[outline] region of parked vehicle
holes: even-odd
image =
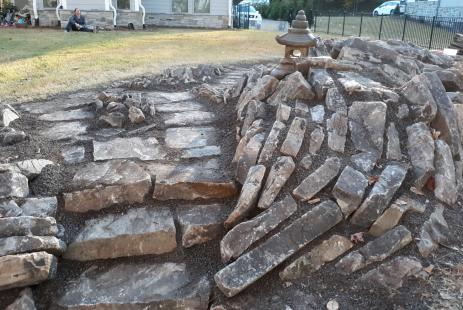
[[[403,13],[405,8],[404,5],[401,5],[401,1],[387,1],[382,4],[376,8],[374,9],[373,14],[374,16],[387,15],[393,15],[397,6],[398,4],[400,8],[400,12]]]
[[[238,7],[238,11],[239,13],[240,21],[245,21],[249,19],[249,27],[252,28],[260,29],[262,25],[262,17],[260,13],[255,8],[255,7],[243,1],[236,7]]]

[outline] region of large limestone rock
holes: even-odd
[[[327,94],[326,92],[325,104],[328,110],[335,112],[337,112],[343,115],[347,115],[347,105],[342,95],[337,88],[333,87],[333,88],[328,89]]]
[[[0,198],[13,197],[28,197],[29,193],[28,179],[22,174],[15,172],[8,171],[2,172],[0,170]]]
[[[42,171],[47,165],[52,165],[56,164],[52,161],[44,159],[31,159],[17,162],[9,164],[4,164],[0,165],[0,170],[15,172],[22,174],[28,178],[28,179],[32,179],[39,175]]]
[[[382,261],[397,251],[409,244],[412,240],[411,232],[403,226],[397,226],[397,227],[387,232],[381,236],[368,243],[358,250],[350,253],[339,261],[336,266],[340,272],[347,274],[355,272],[363,268],[372,263]]]
[[[265,209],[269,208],[293,172],[295,168],[295,164],[292,158],[287,156],[283,156],[278,158],[272,166],[268,175],[260,198],[258,204],[258,209]]]
[[[87,220],[84,227],[69,246],[63,257],[67,259],[82,261],[144,255],[151,254],[161,254],[173,251],[176,247],[176,230],[171,212],[167,208],[145,209],[130,209],[126,214],[120,215],[110,214],[102,218]]]
[[[337,152],[344,153],[347,132],[348,130],[348,118],[344,115],[338,112],[335,112],[330,119],[327,119],[326,124],[328,135],[328,147],[332,150]]]
[[[247,176],[250,167],[255,165],[257,161],[259,154],[265,139],[265,133],[260,133],[253,136],[246,145],[243,150],[243,152],[237,163],[236,172],[236,180],[242,184],[243,184]]]
[[[16,112],[14,108],[7,104],[5,105],[1,105],[0,108],[0,127],[8,127],[10,123],[14,121],[15,120],[20,118],[19,114]]]
[[[52,236],[14,236],[6,238],[0,238],[0,256],[42,251],[45,251],[52,254],[59,256],[64,252],[66,248],[66,244],[62,241]]]
[[[262,133],[265,129],[264,127],[264,123],[262,119],[257,119],[259,120],[255,120],[247,131],[245,135],[239,139],[239,142],[236,148],[234,156],[232,160],[232,163],[237,163],[243,154],[245,149],[251,138],[258,134]]]
[[[64,207],[67,211],[83,213],[92,210],[100,210],[119,203],[140,203],[144,201],[144,198],[151,188],[151,177],[144,169],[134,162],[128,161],[109,161],[102,163],[90,163],[76,173],[73,179],[72,184],[76,191],[64,194]]]
[[[315,96],[311,86],[304,77],[301,72],[297,71],[282,79],[279,84],[273,95],[268,98],[267,102],[271,105],[275,106],[282,102],[287,102],[296,101],[296,99],[305,99],[310,100],[314,98]]]
[[[361,227],[368,227],[379,217],[388,206],[394,195],[400,187],[406,176],[408,167],[401,164],[397,164],[393,163],[388,165],[383,171],[368,196],[363,202],[351,218],[351,223]]]
[[[385,126],[387,105],[383,102],[376,101],[370,102],[357,102],[359,101],[353,103],[349,110],[349,125],[351,133],[351,138],[357,150],[365,152],[377,153],[379,158],[383,151],[384,132]]]
[[[267,240],[267,241],[240,257],[234,262],[216,273],[214,277],[216,283],[219,288],[227,297],[231,297],[239,293],[279,265],[290,256],[307,244],[330,229],[342,220],[342,214],[336,203],[329,201],[325,201],[310,210],[284,229]]]
[[[83,310],[88,308],[101,309],[169,309],[177,310],[184,309],[206,310],[209,304],[210,286],[209,282],[203,278],[195,280],[191,278],[186,269],[185,264],[166,263],[162,264],[145,263],[135,264],[125,264],[107,266],[99,268],[91,267],[81,275],[79,279],[70,285],[62,297],[57,303],[58,306],[67,309]]]
[[[329,88],[334,87],[334,81],[325,69],[313,69],[310,71],[309,80],[310,82],[316,95],[317,100],[323,100],[325,97]]]
[[[210,124],[216,120],[216,116],[213,112],[195,111],[187,111],[185,112],[178,112],[170,114],[166,114],[164,117],[164,124],[169,127],[180,126],[186,126],[199,125]]]
[[[22,211],[22,215],[32,216],[37,217],[56,217],[56,214],[58,206],[58,201],[56,197],[43,197],[39,198],[27,198],[21,206]]]
[[[32,290],[29,288],[25,288],[27,289],[22,290],[18,298],[11,304],[4,309],[6,310],[36,310],[35,302],[34,302]]]
[[[396,128],[394,123],[390,123],[388,128],[387,131],[387,150],[386,155],[387,159],[392,160],[399,160],[402,158],[402,154],[400,145],[400,141],[399,134]]]
[[[56,111],[54,112],[41,115],[38,119],[44,121],[54,122],[61,121],[72,121],[88,119],[92,119],[96,116],[93,112],[88,110],[88,108],[83,108],[81,109],[77,109],[66,111]]]
[[[291,280],[303,277],[319,269],[326,263],[332,261],[353,247],[353,243],[345,237],[338,235],[334,235],[316,246],[308,253],[298,258],[281,271],[279,275],[282,280]]]
[[[182,235],[182,245],[185,247],[191,247],[191,246],[204,243],[219,237],[223,230],[223,224],[226,217],[226,212],[225,210],[226,206],[219,204],[212,204],[210,205],[203,205],[183,206],[177,209],[179,223]]]
[[[333,189],[332,194],[336,200],[345,217],[346,218],[356,210],[362,201],[365,191],[368,185],[368,179],[360,172],[348,166],[342,171]]]
[[[292,215],[297,209],[297,204],[291,196],[286,196],[283,200],[273,203],[271,207],[257,216],[245,222],[243,222],[237,225],[224,236],[220,243],[220,248],[222,261],[227,263],[230,259],[238,257],[252,245],[278,226],[282,222]]]
[[[339,158],[335,157],[331,157],[326,160],[324,164],[303,180],[293,191],[293,195],[297,198],[302,201],[307,201],[311,199],[320,191],[326,186],[338,175],[341,164]]]
[[[18,217],[14,217],[0,218],[0,238],[15,236],[27,236],[31,235],[40,236],[56,236],[58,232],[58,228],[55,219],[51,217],[45,217],[45,218],[26,216],[22,216]]]
[[[65,140],[73,138],[86,133],[88,128],[88,124],[78,121],[73,122],[59,122],[54,125],[50,128],[41,130],[38,134],[51,140]],[[120,127],[123,125],[119,126]]]
[[[267,106],[266,104],[260,101],[255,100],[251,100],[248,105],[246,110],[246,114],[241,130],[241,136],[244,136],[249,128],[255,120],[255,119],[260,118],[264,118],[266,114],[266,110]]]
[[[29,286],[38,284],[42,282],[55,277],[57,268],[57,259],[52,255],[45,252],[36,252],[36,253],[16,255],[9,255],[0,257],[0,291],[12,288]]]
[[[268,164],[272,158],[279,145],[283,130],[287,127],[285,124],[279,121],[275,121],[269,134],[266,140],[259,157],[258,164]]]
[[[455,167],[450,148],[446,142],[440,139],[435,141],[435,187],[434,191],[436,198],[445,203],[452,205],[456,203],[458,194],[458,190],[456,181],[456,172]]]
[[[306,122],[304,118],[295,117],[290,127],[285,140],[284,141],[280,150],[282,154],[288,155],[296,157],[299,151],[303,141],[306,129]]]
[[[251,210],[255,207],[262,184],[266,169],[264,165],[257,165],[250,168],[246,179],[244,183],[237,203],[234,209],[227,219],[224,223],[225,227],[230,228],[232,227],[241,220],[248,215]]]
[[[423,122],[419,122],[407,127],[408,142],[407,147],[412,165],[414,177],[414,186],[418,189],[422,189],[428,180],[434,173],[434,167],[435,145],[434,140],[427,125]]]
[[[259,79],[258,78],[256,85],[254,86],[248,91],[243,92],[238,102],[238,116],[241,120],[241,116],[244,110],[251,100],[257,100],[262,101],[266,99],[274,93],[277,88],[279,84],[279,80],[274,77],[269,75],[266,75]]]
[[[0,203],[0,218],[7,217],[17,217],[21,215],[22,215],[22,209],[18,206],[14,200],[9,200],[11,201],[4,201]]]
[[[444,209],[442,206],[438,205],[435,210],[431,215],[428,221],[425,222],[422,227],[420,232],[420,236],[419,240],[417,244],[420,252],[423,257],[428,257],[431,253],[437,249],[440,243],[446,243],[448,239],[450,234],[449,227],[443,215]]]
[[[317,154],[321,147],[325,138],[323,127],[318,127],[314,128],[310,135],[309,152],[310,154],[315,155]]]
[[[177,149],[204,147],[209,145],[213,145],[217,143],[216,130],[212,127],[182,127],[178,128],[169,128],[166,130],[165,141],[167,147]]]
[[[137,137],[131,138],[117,138],[107,141],[102,142],[100,141],[93,141],[93,155],[95,160],[98,161],[114,159],[137,158],[143,160],[160,160],[165,158],[166,152],[164,151],[156,138],[150,138],[144,139]]]

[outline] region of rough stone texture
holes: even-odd
[[[258,209],[265,209],[269,208],[285,184],[293,172],[295,168],[295,164],[292,158],[287,156],[283,156],[278,158],[272,166],[268,175],[260,198],[258,204]]]
[[[349,125],[351,133],[351,138],[357,150],[366,152],[377,153],[379,158],[383,151],[383,139],[385,126],[387,105],[383,102],[357,102],[359,101],[353,103],[349,110]]]
[[[166,131],[165,142],[167,147],[172,148],[188,148],[203,147],[208,145],[212,145],[217,143],[216,130],[212,127],[182,127],[180,128],[168,128]]]
[[[348,118],[339,112],[335,112],[330,119],[327,119],[326,124],[328,135],[328,147],[332,150],[337,152],[344,153],[347,132],[348,130]]]
[[[23,175],[19,173],[8,171],[4,172],[0,172],[0,198],[13,197],[27,197],[29,194],[28,178]]]
[[[164,151],[156,138],[149,138],[145,139],[137,137],[131,138],[117,138],[107,141],[102,142],[98,141],[93,141],[93,155],[95,161],[114,159],[137,158],[143,160],[160,160],[165,158],[166,152]]]
[[[257,165],[250,168],[248,174],[244,183],[237,203],[234,209],[227,219],[224,224],[227,229],[232,227],[241,220],[248,215],[251,210],[255,207],[262,184],[266,169],[264,165]]]
[[[278,226],[281,223],[293,214],[297,209],[297,205],[293,198],[288,195],[281,201],[273,203],[271,207],[250,220],[237,225],[224,236],[220,243],[221,256],[223,262],[228,262],[230,259],[238,257],[252,245]]]
[[[203,147],[187,149],[182,152],[181,158],[189,159],[194,158],[199,158],[211,156],[217,156],[222,154],[221,152],[221,148],[218,146],[205,146]]]
[[[446,142],[440,139],[435,141],[435,186],[434,193],[436,197],[441,201],[450,205],[454,205],[456,203],[458,196],[458,192],[455,167],[450,148]]]
[[[304,118],[295,117],[290,127],[286,137],[281,147],[280,152],[283,154],[292,156],[296,157],[299,151],[303,141],[306,129],[306,122]]]
[[[12,145],[23,142],[26,138],[27,136],[25,132],[20,130],[16,130],[12,128],[8,127],[5,127],[1,128],[0,126],[0,145],[5,146]]]
[[[391,230],[390,230],[381,236],[368,243],[358,250],[350,253],[339,261],[336,265],[339,271],[345,274],[349,274],[357,271],[372,263],[382,261],[397,251],[409,244],[412,240],[411,232],[403,226],[398,226]]]
[[[309,153],[315,156],[320,149],[322,145],[325,138],[325,135],[322,127],[315,127],[310,136]]]
[[[126,115],[120,112],[112,112],[108,114],[101,116],[98,121],[99,125],[105,127],[114,127],[119,128],[123,127],[124,124],[126,120]]]
[[[264,130],[264,126],[263,128],[264,123],[262,119],[260,119],[253,122],[253,123],[244,136],[240,139],[235,152],[234,156],[232,160],[232,163],[236,163],[241,157],[247,144],[251,138],[257,134],[262,133]],[[239,138],[238,136],[237,139]]]
[[[413,257],[398,256],[393,259],[389,262],[385,263],[367,273],[360,279],[370,285],[378,285],[390,290],[394,290],[402,287],[403,282],[407,277],[418,275],[422,270],[422,266],[420,261]]]
[[[291,114],[292,108],[289,106],[285,104],[280,103],[278,106],[276,114],[276,120],[284,123],[289,120]]]
[[[378,158],[377,159],[377,154],[368,152],[362,152],[358,154],[356,154],[351,156],[351,160],[354,165],[359,169],[367,173],[373,170],[377,162]]]
[[[371,96],[372,92],[381,95],[391,92],[380,83],[372,80],[363,76],[358,73],[352,72],[338,72],[343,77],[338,79],[338,81],[349,95],[364,95]]]
[[[269,134],[266,140],[259,157],[258,164],[269,164],[275,153],[275,152],[279,145],[281,136],[282,136],[282,131],[286,128],[285,124],[279,121],[275,121]]]
[[[301,248],[334,226],[342,220],[342,213],[336,204],[330,201],[326,201],[318,205],[300,217],[284,229],[267,240],[267,241],[240,257],[233,263],[216,273],[214,277],[215,281],[219,288],[227,297],[231,297],[239,293],[276,267]],[[285,245],[283,248],[281,244]]]
[[[187,207],[183,206],[178,209],[178,222],[179,222],[182,235],[182,245],[185,247],[191,247],[191,246],[204,243],[219,237],[223,230],[223,224],[226,217],[225,210],[226,206],[219,204],[214,204],[210,205],[196,205]]]
[[[400,146],[400,141],[399,134],[396,128],[394,123],[390,123],[388,128],[387,131],[387,148],[386,155],[387,159],[392,160],[399,160],[402,158],[402,154]]]
[[[0,127],[8,127],[10,123],[14,121],[15,120],[20,118],[19,114],[9,105],[1,105],[0,108]]]
[[[144,255],[151,254],[159,254],[171,252],[176,248],[176,231],[173,219],[170,210],[165,208],[145,209],[130,209],[126,214],[118,215],[110,214],[98,219],[93,219],[86,221],[85,225],[68,248],[63,256],[67,259],[82,261]]]
[[[264,118],[266,114],[266,109],[267,105],[264,103],[260,101],[255,100],[251,100],[247,106],[245,120],[244,118],[243,124],[241,130],[241,136],[244,136],[246,132],[252,124],[256,118]]]
[[[0,256],[19,254],[24,253],[44,251],[58,256],[64,252],[66,248],[66,244],[62,241],[52,236],[11,236],[13,237],[0,238]]]
[[[323,124],[324,122],[325,110],[323,105],[317,105],[311,108],[310,109],[311,117],[312,121],[319,124]]]
[[[265,139],[265,133],[259,133],[252,137],[246,145],[243,150],[243,152],[237,163],[236,172],[236,180],[242,184],[243,184],[249,171],[250,167],[256,164],[259,154]]]
[[[300,164],[303,169],[308,170],[312,167],[313,162],[312,160],[312,156],[310,155],[306,155],[301,159]]]
[[[327,185],[338,175],[341,164],[340,160],[336,157],[331,157],[326,160],[324,164],[303,180],[292,192],[295,197],[302,201],[307,201],[311,199],[320,191]]]
[[[58,206],[58,202],[56,197],[44,197],[42,198],[30,198],[26,199],[24,203],[21,206],[23,216],[24,215],[36,217],[56,217],[56,214]]]
[[[216,167],[205,167],[190,165],[192,166],[178,165],[154,164],[148,166],[150,173],[156,180],[153,194],[153,198],[161,201],[176,199],[190,200],[201,199],[217,199],[233,197],[237,191],[235,183],[220,170]]]
[[[303,99],[312,100],[315,96],[311,86],[304,77],[301,72],[297,71],[285,77],[279,84],[273,95],[268,98],[267,102],[271,105],[275,106],[282,102],[289,102],[294,101],[297,99]]]
[[[463,91],[463,80],[454,72],[450,70],[437,70],[439,71],[435,71],[435,72],[445,88],[447,92],[450,92]]]
[[[47,217],[43,218],[26,216],[22,216],[18,217],[14,217],[0,218],[0,238],[15,236],[27,236],[31,235],[40,236],[56,236],[58,232],[58,228],[55,219],[51,217]]]
[[[428,180],[434,173],[434,167],[435,145],[433,138],[427,125],[423,122],[419,122],[407,127],[408,142],[407,147],[412,165],[414,177],[414,186],[418,189],[422,189]]]
[[[70,286],[66,290],[65,295],[56,303],[61,307],[68,309],[84,310],[89,308],[100,309],[170,309],[174,310],[191,309],[206,310],[209,304],[210,284],[206,279],[192,279],[187,272],[185,264],[167,263],[160,264],[146,263],[138,264],[121,264],[97,268],[93,266],[86,271]]]
[[[190,111],[201,110],[203,107],[203,105],[199,103],[195,102],[170,102],[172,103],[160,104],[155,106],[156,111],[162,113],[182,112],[186,111]]]
[[[353,247],[353,243],[345,237],[338,235],[334,235],[316,246],[308,253],[299,257],[281,271],[279,275],[282,280],[291,280],[303,277],[319,269],[326,263],[332,261]]]
[[[27,289],[22,290],[18,298],[11,304],[4,309],[6,310],[36,310],[35,304],[32,291],[30,288],[25,288]]]
[[[329,88],[333,87],[334,85],[334,81],[325,69],[311,69],[309,77],[309,81],[312,86],[314,91],[316,95],[316,99],[318,100],[322,100],[324,99]]]
[[[447,223],[443,215],[444,208],[438,204],[428,220],[424,223],[422,227],[420,232],[420,236],[419,240],[417,244],[420,252],[423,257],[427,257],[434,251],[437,249],[440,243],[446,243],[450,234],[449,228]]]
[[[81,122],[65,122],[61,123],[58,123],[50,128],[39,131],[39,135],[40,135],[52,140],[61,140],[70,139],[78,136],[87,132],[88,125]]]
[[[296,100],[296,105],[294,109],[296,117],[297,116],[299,116],[304,118],[309,113],[309,109],[307,104],[305,102],[301,102],[299,99],[297,102]]]
[[[31,159],[27,160],[21,161],[9,164],[0,165],[0,169],[11,170],[9,171],[18,172],[24,175],[29,179],[32,179],[40,174],[43,169],[48,165],[54,165],[56,164],[52,161],[44,159]]]
[[[395,193],[399,189],[407,174],[408,167],[401,164],[391,163],[382,172],[370,193],[351,218],[351,223],[361,227],[368,227],[379,217],[388,206]]]
[[[407,104],[401,104],[398,108],[397,114],[396,114],[399,119],[404,119],[408,117],[409,115],[409,108]]]
[[[368,185],[368,179],[360,172],[348,166],[346,166],[339,177],[333,189],[332,194],[344,215],[345,219],[356,210],[362,201],[365,191]]]
[[[326,94],[325,104],[328,110],[344,115],[347,115],[347,105],[343,97],[337,88],[329,88]]]
[[[65,163],[70,164],[74,164],[83,162],[85,159],[85,148],[82,146],[71,146],[64,148],[61,152],[61,156],[62,156]]]
[[[141,109],[137,108],[138,107],[131,106],[128,111],[128,116],[131,122],[135,124],[139,124],[144,122],[145,121],[145,117]]]
[[[215,114],[211,112],[195,111],[187,111],[185,112],[179,112],[170,114],[166,114],[164,118],[164,122],[166,126],[184,126],[199,125],[208,124],[214,121],[216,118]]]
[[[17,217],[22,215],[22,209],[18,206],[14,200],[9,200],[11,201],[5,201],[0,203],[0,218],[5,217]]]
[[[79,109],[67,111],[58,111],[47,114],[40,115],[38,119],[44,121],[49,121],[53,122],[60,121],[72,121],[88,119],[92,119],[96,116],[95,115],[94,113],[88,110],[88,108],[82,108],[84,109]]]
[[[35,252],[37,253],[15,255],[11,255],[0,257],[0,291],[17,287],[23,287],[37,284],[55,277],[57,266],[57,259],[52,255],[45,252]]]
[[[144,201],[144,197],[151,189],[151,176],[138,165],[129,161],[109,161],[102,163],[90,163],[75,174],[71,185],[78,190],[70,193],[64,193],[64,209],[73,212],[86,212],[92,210],[100,210],[119,203],[140,203]]]
[[[463,144],[463,101],[462,104],[454,104],[454,108],[456,113],[458,126],[460,133],[461,141]],[[463,97],[463,94],[462,95]]]
[[[241,119],[242,114],[245,109],[249,103],[253,100],[257,100],[262,101],[266,99],[271,95],[272,95],[278,86],[279,80],[269,75],[265,75],[257,80],[256,84],[249,90],[242,93],[238,102],[238,118]],[[248,79],[248,87],[252,79]]]

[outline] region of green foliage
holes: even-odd
[[[256,9],[261,13],[262,17],[275,20],[288,20],[286,21],[293,20],[299,10],[304,10],[307,12],[313,8],[313,0],[270,0],[270,4],[260,4],[256,5]]]

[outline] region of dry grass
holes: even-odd
[[[0,101],[27,101],[34,100],[58,93],[94,87],[117,80],[144,74],[156,74],[166,68],[190,64],[209,63],[222,64],[242,62],[254,62],[261,59],[282,55],[284,49],[274,42],[275,33],[269,32],[250,31],[163,29],[151,32],[103,32],[98,34],[74,33],[67,34],[57,30],[43,29],[38,30],[2,29],[0,33]]]

